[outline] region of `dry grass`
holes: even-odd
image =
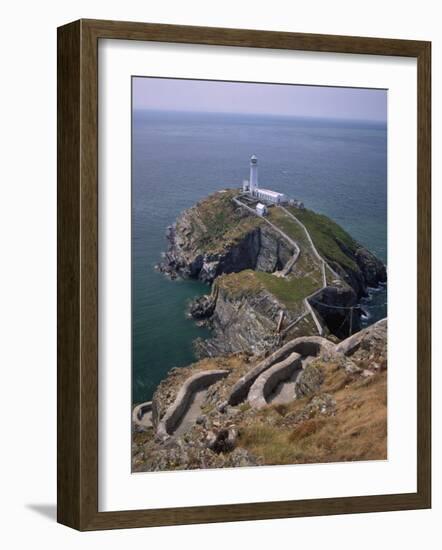
[[[317,412],[312,416],[300,420],[300,412],[308,410],[309,399],[297,400],[288,405],[278,405],[262,410],[256,422],[240,427],[241,446],[262,457],[265,464],[319,463],[366,460],[385,460],[387,456],[387,373],[383,371],[369,378],[354,377],[349,375],[335,364],[324,365],[325,380],[320,392],[331,394],[336,402],[336,412],[331,415],[324,415]]]
[[[301,440],[311,436],[316,433],[325,425],[326,421],[322,419],[311,418],[301,423],[296,427],[293,430],[289,435],[288,438],[289,443],[295,443],[301,441]]]
[[[294,446],[288,444],[286,432],[268,425],[262,424],[256,424],[250,426],[241,433],[240,442],[240,446],[246,448],[256,455],[264,458],[264,463],[268,465],[287,464],[291,464],[302,461],[297,459]]]

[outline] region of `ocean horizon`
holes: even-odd
[[[245,119],[249,118],[260,119],[276,119],[318,122],[322,124],[327,122],[353,126],[358,125],[387,128],[387,122],[384,120],[356,118],[349,118],[351,117],[342,118],[309,116],[287,115],[264,113],[239,113],[232,111],[203,111],[181,110],[173,110],[169,109],[161,110],[154,110],[146,108],[142,108],[138,107],[133,109],[133,116],[134,118],[143,114],[143,113],[153,117],[162,117],[172,115],[184,116],[188,115],[194,118],[199,116],[203,117],[207,116],[240,118]]]

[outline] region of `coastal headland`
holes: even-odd
[[[225,189],[205,198],[183,213],[167,231],[169,246],[158,269],[171,278],[194,278],[208,283],[211,291],[189,304],[188,315],[211,330],[211,338],[195,341],[199,361],[187,367],[172,370],[155,391],[152,402],[138,409],[134,416],[133,471],[375,459],[386,459],[386,319],[361,331],[362,300],[371,288],[386,284],[387,274],[383,263],[329,218],[308,209],[298,201],[282,205],[268,205],[265,216],[257,214],[257,201],[237,189]]]
[[[200,279],[213,285],[211,294],[196,301],[190,308],[191,315],[200,320],[205,319],[215,333],[212,339],[201,344],[208,355],[215,355],[220,351],[263,351],[270,348],[274,342],[310,334],[333,335],[340,339],[360,329],[360,320],[363,310],[359,305],[360,299],[367,296],[368,289],[386,283],[386,269],[383,263],[329,218],[302,207],[269,205],[267,216],[261,217],[254,214],[255,202],[246,195],[239,195],[237,190],[223,190],[208,197],[183,213],[174,225],[168,228],[169,248],[159,268],[171,277],[188,277]]]

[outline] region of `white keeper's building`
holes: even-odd
[[[276,204],[287,203],[287,198],[285,194],[275,191],[267,189],[259,188],[258,183],[258,172],[257,157],[253,154],[250,160],[250,179],[243,182],[243,192],[248,192],[251,196],[260,200]]]
[[[268,211],[267,206],[259,202],[256,205],[256,212],[260,217],[267,215]]]

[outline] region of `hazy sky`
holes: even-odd
[[[387,91],[383,90],[267,84],[153,78],[143,77],[133,77],[133,105],[135,109],[213,112],[250,113],[329,118],[379,121],[387,121]]]

